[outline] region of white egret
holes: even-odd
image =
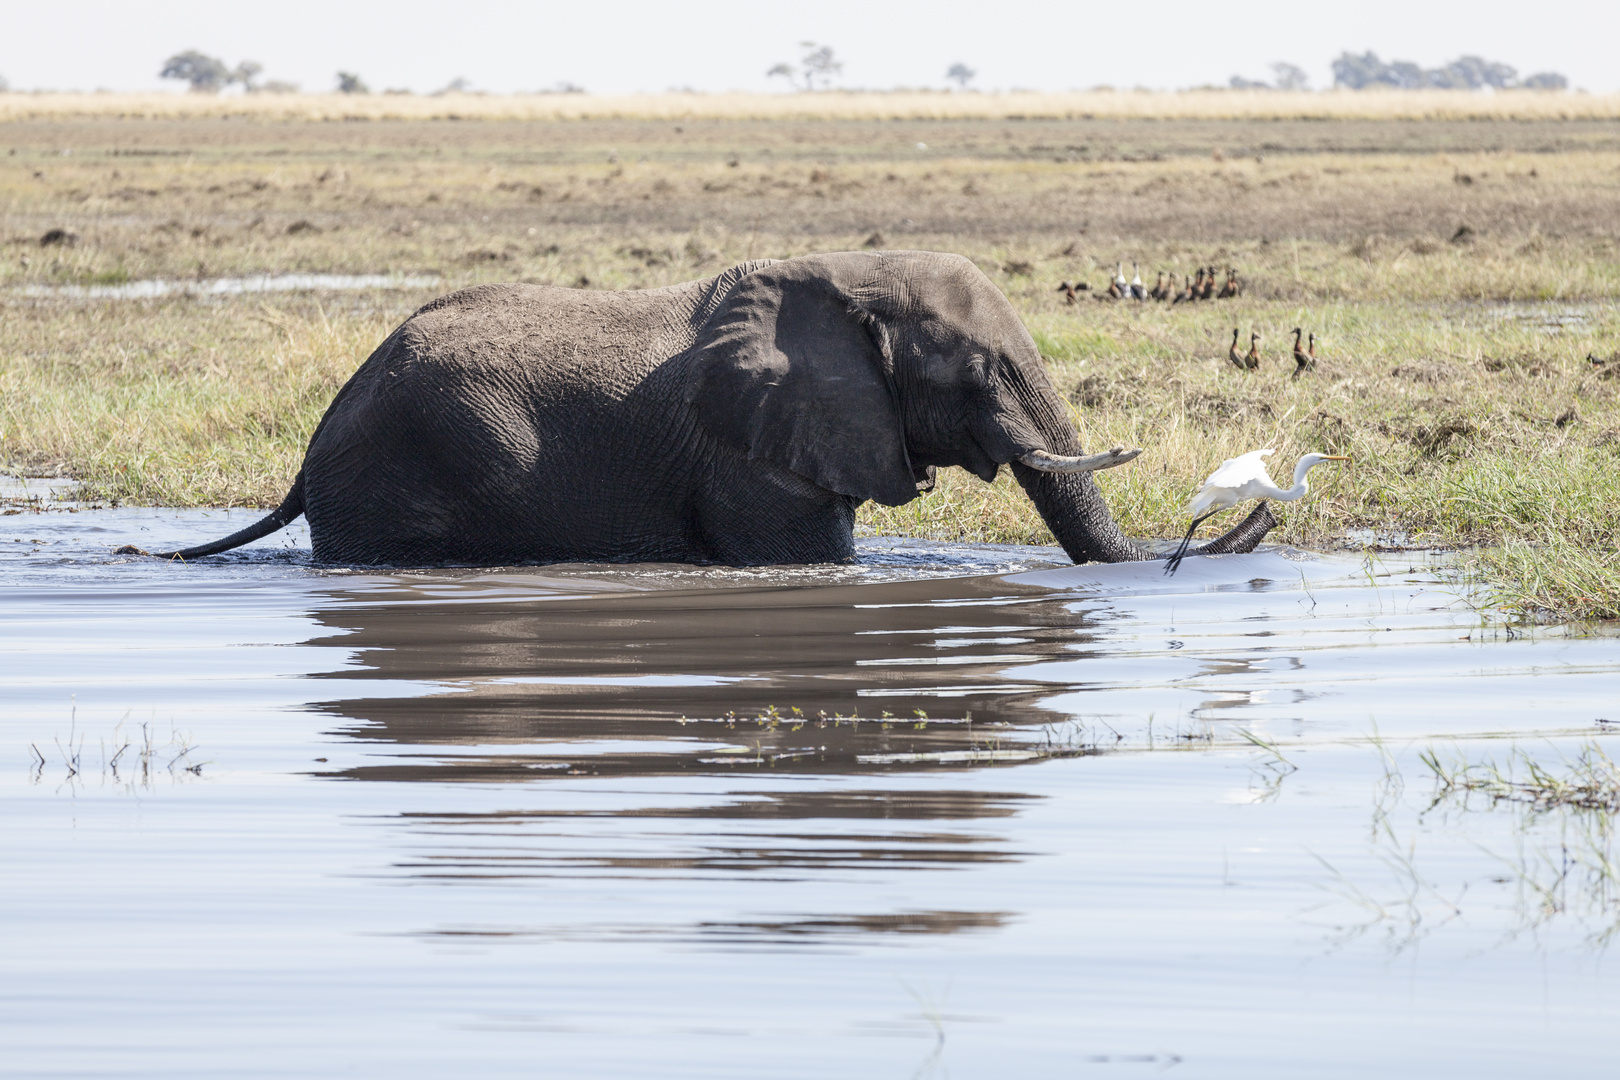
[[[1303,498],[1309,491],[1307,476],[1310,469],[1325,461],[1347,461],[1349,457],[1316,453],[1304,454],[1296,466],[1292,486],[1285,489],[1278,486],[1268,474],[1263,458],[1273,453],[1273,449],[1262,449],[1227,460],[1204,482],[1189,503],[1188,510],[1194,518],[1180,546],[1167,562],[1165,573],[1174,574],[1184,557],[1196,528],[1210,517],[1243,501],[1259,498],[1293,501]]]

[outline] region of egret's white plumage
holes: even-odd
[[[1174,573],[1184,555],[1198,524],[1217,513],[1249,499],[1268,498],[1284,501],[1293,501],[1304,497],[1309,491],[1307,476],[1310,469],[1323,462],[1349,460],[1343,456],[1312,453],[1302,456],[1295,468],[1292,486],[1283,489],[1273,481],[1266,468],[1264,458],[1274,453],[1273,449],[1261,449],[1225,461],[1202,484],[1189,503],[1188,511],[1194,520],[1180,547],[1167,563],[1166,573]]]

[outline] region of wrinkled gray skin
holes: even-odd
[[[962,466],[988,481],[1007,463],[1075,562],[1152,558],[1117,529],[1090,475],[1039,472],[1015,460],[1030,450],[1079,455],[1079,438],[1041,364],[1035,344],[1003,294],[965,257],[928,252],[862,252],[745,263],[712,279],[646,291],[602,292],[529,285],[485,285],[453,293],[422,308],[389,336],[339,392],[311,439],[302,470],[282,506],[258,524],[214,544],[170,554],[188,558],[218,552],[267,534],[304,512],[317,561],[368,565],[505,564],[573,560],[716,562],[730,564],[814,563],[849,559],[856,506],[868,499],[895,506],[918,496],[939,466]],[[1245,522],[1200,552],[1250,551],[1274,522],[1263,505]]]

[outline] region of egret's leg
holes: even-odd
[[[1194,519],[1176,552],[1168,559],[1164,572],[1168,575],[1174,575],[1183,559],[1198,526],[1221,511],[1217,510],[1203,516]]]
[[[1194,532],[1197,526],[1197,519],[1194,523],[1190,526],[1182,541],[1176,550],[1167,560],[1164,572],[1168,575],[1174,575],[1189,545]]]

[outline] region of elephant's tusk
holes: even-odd
[[[1139,448],[1128,449],[1117,447],[1103,453],[1082,457],[1055,455],[1043,450],[1032,450],[1022,455],[1019,459],[1024,465],[1044,472],[1071,473],[1099,471],[1129,462],[1144,452]]]

